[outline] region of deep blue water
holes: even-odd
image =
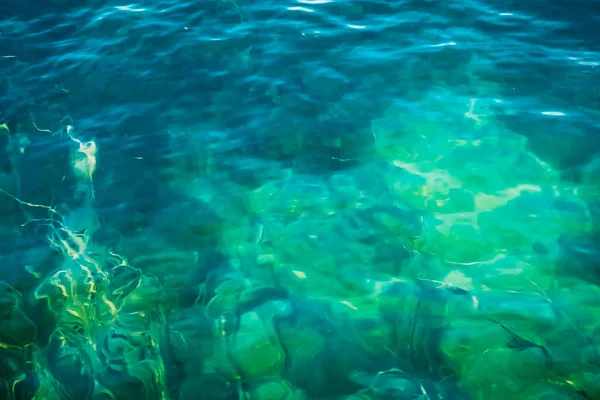
[[[311,399],[600,399],[600,237],[597,229],[600,207],[600,2],[596,0],[556,1],[338,1],[330,0],[148,1],[128,4],[119,1],[9,0],[0,4],[0,275],[0,399],[249,399],[256,400]]]

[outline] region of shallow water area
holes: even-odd
[[[595,29],[600,23],[593,1],[560,2],[314,0],[274,1],[234,0],[122,2],[108,0],[35,2],[30,0],[0,5],[0,261],[0,399],[322,400],[455,399],[600,399],[600,237],[597,232],[600,200],[600,48]]]

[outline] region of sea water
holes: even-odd
[[[139,1],[7,0],[0,10],[0,398],[26,400],[134,399],[191,400],[586,399],[600,399],[600,237],[597,230],[600,200],[600,7],[598,1],[392,0],[171,0]]]

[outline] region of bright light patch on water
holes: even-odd
[[[296,0],[300,3],[309,4],[322,4],[329,3],[333,2],[333,0]]]
[[[306,279],[307,276],[305,272],[301,271],[293,270],[292,272],[297,278],[302,279]]]
[[[365,29],[366,27],[367,26],[360,25],[356,25],[348,24],[347,27],[354,29]]]
[[[454,46],[457,44],[454,42],[446,42],[448,43],[444,43],[433,45],[430,46],[432,47],[439,47],[450,46]]]
[[[545,111],[541,112],[541,114],[549,116],[564,116],[565,114],[561,112],[557,111]]]
[[[499,13],[500,16],[511,16],[515,15],[513,13],[509,13],[503,12],[504,13]]]
[[[144,8],[131,8],[134,6],[130,5],[127,5],[129,6],[116,6],[115,8],[122,11],[141,12],[146,11],[146,9]]]
[[[345,305],[354,310],[358,311],[358,308],[348,301],[340,301],[340,303]]]
[[[591,66],[596,67],[596,66],[600,65],[600,63],[599,62],[591,61],[579,61],[577,64],[584,66]],[[580,60],[580,58],[578,57],[568,57],[569,60],[574,61]]]
[[[287,9],[291,11],[302,11],[310,13],[314,12],[314,10],[308,8],[302,7],[288,7]]]

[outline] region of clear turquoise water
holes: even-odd
[[[159,1],[134,3],[65,0],[48,2],[20,1],[0,5],[0,295],[0,399],[173,399],[331,400],[446,399],[600,399],[600,240],[597,229],[600,200],[600,54],[598,2],[494,1]]]

